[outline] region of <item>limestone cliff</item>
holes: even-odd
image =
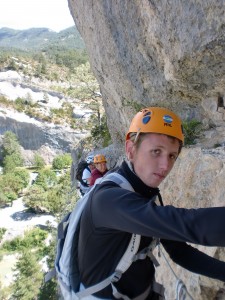
[[[144,0],[140,1],[128,0],[115,0],[111,1],[101,0],[67,0],[76,25],[86,44],[93,70],[100,85],[109,127],[115,145],[122,142],[132,116],[140,107],[154,105],[168,107],[175,111],[184,119],[190,119],[195,118],[202,121],[205,127],[205,135],[196,148],[185,149],[173,172],[161,188],[166,203],[174,203],[172,205],[194,207],[224,205],[225,186],[224,181],[224,163],[225,155],[224,148],[220,148],[218,153],[208,150],[204,153],[203,147],[212,148],[218,143],[224,146],[225,138],[225,111],[224,107],[225,79],[225,40],[224,31],[225,9],[224,0],[210,1],[180,1]],[[178,274],[183,278],[195,299],[225,299],[222,292],[222,283],[214,280],[208,280],[183,270],[178,270]],[[174,299],[174,279],[162,261],[162,273],[167,290],[167,299]],[[208,249],[203,250],[224,260],[224,249]]]
[[[99,82],[108,119],[114,142],[123,139],[132,115],[136,108],[146,105],[160,105],[169,107],[176,111],[184,118],[200,118],[208,125],[224,126],[224,111],[218,113],[218,106],[224,107],[223,100],[224,96],[225,70],[224,58],[225,54],[224,31],[225,8],[223,0],[211,1],[156,1],[152,0],[134,1],[120,1],[68,0],[71,12],[77,26],[86,44],[93,70]],[[116,125],[120,122],[121,126]]]
[[[33,118],[31,118],[24,114],[1,108],[0,113],[0,137],[4,135],[5,131],[10,131],[14,132],[17,136],[21,146],[23,147],[25,152],[27,151],[27,154],[24,154],[25,163],[30,164],[33,158],[31,152],[35,153],[37,151],[44,156],[46,163],[51,163],[55,155],[67,152],[69,153],[74,145],[78,143],[80,139],[81,139],[88,134],[85,132],[78,132],[68,127],[51,124],[45,124]]]

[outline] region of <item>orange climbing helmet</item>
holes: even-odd
[[[101,154],[98,154],[94,156],[94,165],[96,163],[100,163],[105,162],[106,163],[107,162],[105,156]]]
[[[180,118],[176,114],[169,110],[165,108],[159,107],[149,107],[143,109],[136,114],[133,119],[130,126],[129,130],[126,135],[126,140],[129,140],[130,136],[130,133],[156,133],[163,134],[174,137],[178,139],[184,144],[184,137],[182,125]]]

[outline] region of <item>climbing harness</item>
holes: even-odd
[[[166,257],[160,246],[160,244],[158,244],[158,255],[161,256],[161,253],[166,262],[173,274],[176,278],[176,296],[175,300],[186,300],[191,299],[189,300],[194,300],[194,299],[187,290],[186,286],[185,285],[181,279],[179,279],[179,278],[174,271],[169,263],[169,262]]]

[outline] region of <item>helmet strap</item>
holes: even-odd
[[[137,141],[139,136],[140,132],[141,129],[139,128],[137,132],[134,140],[134,144],[136,144]]]
[[[128,160],[126,160],[128,166],[133,173],[136,174],[134,170],[133,164]]]

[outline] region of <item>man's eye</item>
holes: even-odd
[[[160,150],[158,149],[154,149],[153,151],[152,149],[152,154],[155,155],[159,155],[160,154]]]
[[[171,154],[170,157],[172,160],[176,160],[177,158],[177,156],[173,154]]]

